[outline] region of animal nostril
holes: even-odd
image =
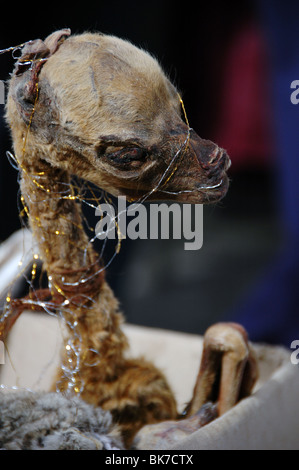
[[[203,169],[210,170],[214,167],[218,165],[219,160],[220,160],[222,155],[222,151],[219,147],[214,144],[210,142],[208,143],[200,146],[199,149],[198,159]]]
[[[221,149],[217,146],[216,147],[212,153],[210,155],[210,159],[209,164],[212,166],[216,165],[219,161],[221,158],[223,153]]]
[[[215,145],[210,151],[208,155],[206,154],[204,159],[200,162],[202,167],[207,173],[211,177],[216,177],[214,178],[220,177],[222,172],[227,171],[230,166],[230,160],[227,155],[225,150]]]

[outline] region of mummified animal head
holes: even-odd
[[[200,138],[184,120],[180,96],[153,57],[128,42],[112,36],[88,33],[72,37],[68,29],[51,34],[45,41],[38,40],[27,43],[11,78],[7,109],[7,117],[12,130],[16,154],[19,159],[39,158],[54,166],[68,171],[94,183],[114,195],[125,195],[133,200],[148,194],[149,199],[160,199],[198,203],[214,202],[224,196],[229,185],[225,172],[229,165],[229,159],[224,151],[212,142]],[[24,152],[23,143],[26,134],[28,151]]]

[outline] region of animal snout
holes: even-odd
[[[211,175],[215,173],[219,174],[224,171],[228,169],[230,165],[230,160],[228,156],[225,151],[217,145],[210,141],[201,139],[192,129],[190,139],[190,146],[194,153],[202,169]]]

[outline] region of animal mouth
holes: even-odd
[[[221,200],[226,194],[228,190],[229,184],[229,179],[225,172],[220,180],[213,184],[202,184],[198,185],[196,191],[200,194],[204,204],[213,203]]]
[[[213,185],[199,185],[197,189],[200,190],[207,190],[219,188],[222,186],[223,182],[223,178],[221,178],[221,180],[217,183]]]
[[[226,173],[231,165],[231,161],[226,152],[222,148],[217,147],[211,156],[210,164],[207,170],[207,182],[198,184],[196,187],[196,191],[200,192],[208,202],[214,202],[223,198],[226,194],[228,189],[229,183],[228,177]]]

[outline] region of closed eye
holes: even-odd
[[[122,148],[111,153],[106,153],[105,156],[110,159],[113,163],[120,164],[124,164],[129,163],[135,161],[139,161],[145,158],[146,154],[145,150],[139,147],[125,147],[127,148]]]

